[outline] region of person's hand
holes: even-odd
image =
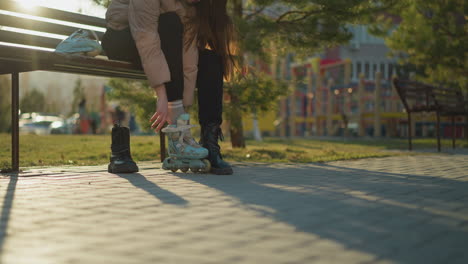
[[[156,111],[154,115],[152,116],[150,120],[152,129],[155,129],[156,132],[159,132],[165,124],[165,123],[169,121],[168,108],[168,102],[167,98],[164,93],[158,93],[158,97]]]
[[[157,103],[156,111],[152,117],[151,116],[150,122],[152,122],[151,127],[153,130],[154,128],[156,132],[159,132],[167,121],[168,121],[168,104],[167,100],[161,99],[159,99]]]

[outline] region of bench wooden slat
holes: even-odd
[[[0,30],[0,41],[9,43],[27,45],[37,47],[39,47],[55,49],[56,47],[61,41],[60,39],[51,38],[42,36],[38,36],[9,31]]]
[[[92,68],[103,68],[103,69],[107,68],[111,71],[124,71],[128,72],[132,74],[137,74],[140,76],[145,76],[145,75],[141,68],[136,66],[131,63],[127,62],[111,60],[99,58],[88,57],[84,56],[68,55],[58,54],[52,53],[51,55],[57,62],[57,64],[68,63],[68,64],[81,65],[85,67]]]
[[[0,0],[0,10],[4,10],[19,13],[48,18],[81,24],[99,27],[106,28],[106,23],[104,19],[96,17],[79,14],[60,10],[43,7],[37,6],[33,8],[25,8],[16,2],[9,0]]]
[[[427,92],[421,93],[417,93],[405,92],[401,94],[404,96],[404,101],[410,103],[414,103],[414,101],[425,104],[425,105],[430,104],[428,105],[434,104],[434,100],[431,97]]]
[[[437,98],[436,96],[435,101],[440,104],[442,104],[440,103],[446,104],[461,105],[462,103],[461,101],[455,98]]]
[[[440,111],[442,115],[468,115],[468,107],[466,107],[466,104],[468,104],[468,102],[466,102],[465,105],[450,106],[446,105],[441,105],[439,111]]]
[[[147,78],[141,68],[127,62],[80,56],[65,55],[47,51],[35,50],[24,48],[4,46],[0,45],[0,73],[13,73],[19,67],[29,65],[36,65],[31,69],[26,68],[27,71],[32,70],[45,70],[58,71],[91,75],[137,79],[143,80]],[[9,69],[16,65],[13,70]]]
[[[457,92],[458,94],[459,90],[458,89],[448,88],[437,86],[432,88],[434,89],[432,90],[439,92],[448,92],[450,93]]]
[[[443,101],[438,101],[440,100],[436,101],[438,106],[441,108],[458,108],[462,109],[465,108],[465,103],[461,102],[457,102]]]
[[[419,93],[403,92],[405,93],[401,93],[406,97],[404,98],[411,99],[418,99],[425,100],[430,97],[429,94],[425,93]]]
[[[441,93],[434,91],[432,93],[435,97],[442,98],[457,98],[462,96],[460,94],[456,92],[452,93]]]
[[[406,98],[422,98],[420,99],[430,98],[430,94],[427,92],[426,91],[422,92],[414,92],[406,91],[402,93]]]
[[[140,73],[134,73],[130,71],[118,70],[110,70],[102,68],[93,68],[65,63],[61,64],[52,64],[40,63],[32,65],[30,61],[29,63],[14,61],[16,62],[12,62],[11,66],[7,69],[0,67],[0,74],[6,74],[14,72],[27,72],[40,70],[56,72],[64,73],[79,74],[85,75],[107,77],[124,78],[128,78],[141,80],[145,80],[146,76]],[[0,57],[0,63],[4,62]]]
[[[460,89],[448,87],[449,88],[424,84],[418,82],[405,80],[399,80],[394,80],[395,87],[399,93],[402,101],[406,109],[411,112],[427,110],[428,111],[434,111],[439,112],[442,114],[450,114],[454,115],[459,114],[466,114],[468,110],[468,102],[464,99]]]
[[[74,32],[80,28],[47,22],[30,19],[26,18],[18,17],[7,15],[0,14],[0,25],[5,26],[24,29],[55,34],[69,36]],[[103,32],[99,32],[95,31],[100,40],[104,34]]]
[[[141,80],[145,80],[146,76],[138,73],[124,72],[109,70],[104,69],[100,68],[90,70],[89,67],[82,66],[78,66],[63,64],[56,64],[49,67],[45,70],[50,71],[77,74],[96,76],[106,77],[119,78],[128,78]]]
[[[413,81],[402,80],[394,79],[394,84],[396,89],[405,108],[408,113],[413,112],[427,112],[436,111],[437,107],[435,102],[431,95],[431,87],[425,84]]]
[[[402,92],[402,93],[407,94],[421,94],[423,95],[428,93],[428,90],[426,89],[415,89],[407,88],[409,89],[404,89]]]

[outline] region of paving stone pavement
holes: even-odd
[[[43,263],[280,263],[468,263],[468,155],[423,155],[308,164],[236,164],[234,176],[171,173],[161,170],[159,163],[142,163],[140,173],[115,175],[107,173],[104,166],[90,167],[35,169],[16,175],[0,175],[0,262],[4,264]]]

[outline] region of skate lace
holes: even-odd
[[[209,152],[216,156],[218,156],[222,161],[223,157],[220,151],[220,147],[218,143],[218,138],[220,141],[224,141],[224,136],[220,127],[212,127],[208,126],[208,127],[203,130],[202,129],[203,137],[203,147],[208,148]],[[212,131],[214,136],[210,136],[210,131]]]
[[[183,132],[183,139],[185,143],[193,147],[197,148],[201,148],[200,144],[194,139],[189,130]]]
[[[177,148],[170,151],[177,154],[177,150],[180,152],[185,152],[188,145],[189,146],[196,148],[202,148],[202,146],[197,142],[195,140],[192,136],[189,129],[186,130],[173,135],[172,137],[175,143],[174,147]]]
[[[184,142],[183,137],[181,133],[175,133],[171,135],[170,134],[170,139],[173,143],[174,144],[170,144],[168,149],[169,155],[174,155],[180,152],[184,152],[185,150],[186,145]]]
[[[217,129],[218,135],[218,139],[219,137],[220,141],[224,141],[224,136],[221,128],[219,126]],[[223,157],[221,153],[220,152],[219,150],[219,155],[222,160],[223,158]]]
[[[221,141],[224,141],[224,136],[222,132],[222,129],[218,127],[217,129],[218,137]]]

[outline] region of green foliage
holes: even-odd
[[[8,78],[4,75],[0,77],[0,133],[3,132],[8,132],[11,128],[11,99],[10,93],[11,95],[11,86]]]
[[[124,106],[132,110],[135,114],[137,118],[137,121],[141,127],[142,130],[147,131],[151,129],[149,120],[154,113],[155,109],[155,93],[153,89],[149,86],[147,82],[125,80],[119,79],[111,79],[108,85],[112,88],[107,97],[112,100],[117,100]]]
[[[229,90],[231,94],[235,94],[237,100],[235,104],[227,104],[225,108],[226,112],[235,111],[241,111],[244,113],[256,113],[260,114],[266,112],[277,109],[277,99],[281,96],[286,96],[289,92],[287,83],[283,81],[274,79],[270,76],[262,72],[259,72],[252,69],[247,74],[243,75],[239,74],[230,82],[225,83],[225,89]]]
[[[22,113],[41,112],[45,112],[48,110],[47,108],[45,95],[41,92],[35,89],[32,90],[27,92],[23,95],[21,100],[20,103],[20,109]]]
[[[235,21],[239,30],[241,42],[241,47],[245,52],[259,53],[263,56],[267,55],[266,51],[271,54],[271,49],[264,49],[264,47],[271,48],[274,42],[274,51],[281,53],[293,52],[308,55],[325,47],[333,46],[347,42],[352,36],[345,26],[349,24],[365,23],[378,14],[396,6],[399,1],[395,0],[372,1],[350,0],[247,0],[244,5],[244,10],[241,16],[236,16]],[[235,0],[239,4],[241,0]]]
[[[468,88],[468,27],[467,19],[468,13],[468,6],[465,1],[461,0],[444,1],[436,0],[405,0],[406,6],[401,12],[402,22],[387,39],[388,44],[392,50],[392,55],[399,57],[401,64],[408,64],[413,66],[418,79],[432,83],[439,83],[457,86],[464,88]]]

